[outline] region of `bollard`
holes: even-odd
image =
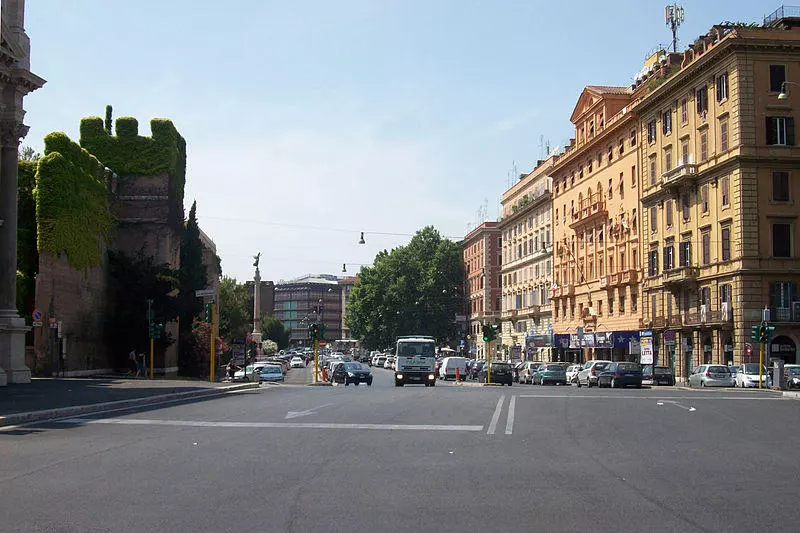
[[[455,373],[455,377],[456,383],[460,382],[459,372],[459,368],[457,367],[456,366]]]
[[[323,381],[327,381],[327,369],[328,368],[324,367],[322,369],[322,379]]]

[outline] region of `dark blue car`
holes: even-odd
[[[639,363],[627,362],[615,362],[607,365],[598,375],[598,387],[610,387],[614,388],[630,386],[641,388],[643,377],[642,367]]]

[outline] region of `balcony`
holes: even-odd
[[[787,307],[773,307],[769,308],[770,314],[770,322],[781,323],[795,323],[800,322],[800,302],[793,302],[793,308]]]
[[[620,283],[620,273],[616,273],[609,276],[608,277],[608,283],[609,287],[614,287],[619,285]]]
[[[666,318],[666,323],[667,327],[674,328],[678,328],[682,327],[683,323],[683,317],[680,315],[673,315]]]
[[[696,267],[685,266],[663,271],[661,278],[663,284],[667,286],[680,286],[686,284],[695,283],[699,274],[699,269]]]
[[[600,276],[599,281],[599,288],[602,289],[606,288],[608,285],[608,276]]]
[[[666,323],[667,323],[666,317],[661,316],[657,316],[652,318],[652,328],[655,329],[662,329],[666,327]]]
[[[605,203],[598,195],[594,195],[591,199],[583,201],[580,205],[580,209],[573,213],[570,228],[575,228],[584,225],[594,223],[598,221],[605,221],[608,215]]]
[[[597,323],[597,317],[596,313],[592,312],[592,308],[583,308],[581,311],[581,317],[585,323]]]
[[[630,285],[638,283],[638,271],[633,269],[629,269],[622,272],[620,282],[621,285]]]
[[[662,174],[661,179],[661,188],[678,188],[693,183],[697,176],[697,171],[698,165],[691,163],[685,163],[679,162],[678,166]]]
[[[514,318],[518,315],[518,310],[516,309],[512,309],[514,310],[502,310],[501,314],[501,318],[504,319]]]

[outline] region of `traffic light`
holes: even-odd
[[[159,324],[153,324],[153,328],[152,337],[155,339],[161,339],[164,335],[164,324],[157,323]]]
[[[762,323],[761,328],[761,338],[760,342],[765,343],[769,342],[775,329],[775,326],[770,326],[765,323]]]
[[[320,334],[320,328],[318,324],[315,323],[310,325],[310,332],[311,340],[313,341],[321,339]]]
[[[211,323],[212,321],[212,304],[210,303],[206,303],[205,306],[205,322],[207,323]]]
[[[486,324],[482,325],[483,339],[484,342],[488,342],[490,339],[490,326]]]
[[[756,342],[761,342],[760,326],[759,325],[755,325],[751,327],[751,340],[752,340]]]
[[[498,337],[498,333],[499,329],[498,326],[494,324],[490,326],[490,340],[494,340]]]

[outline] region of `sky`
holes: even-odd
[[[362,265],[370,265],[377,252],[406,244],[415,232],[430,224],[446,237],[457,241],[482,221],[482,205],[489,220],[497,220],[501,194],[545,156],[545,146],[564,146],[574,133],[569,118],[584,85],[629,85],[650,51],[671,43],[671,33],[664,23],[664,0],[481,1],[473,0],[227,0],[28,0],[25,25],[31,41],[31,71],[47,80],[45,86],[25,98],[26,123],[31,128],[23,144],[42,152],[44,135],[61,130],[77,141],[81,117],[104,116],[106,104],[112,104],[115,116],[137,117],[140,135],[149,135],[150,118],[170,118],[187,142],[186,212],[195,200],[200,227],[215,241],[224,274],[242,281],[253,278],[252,256],[261,251],[261,279],[286,280],[310,273],[354,275]],[[679,30],[679,50],[721,21],[759,22],[781,4],[748,0],[689,0],[682,2],[686,18]],[[357,243],[363,231],[366,244]]]

